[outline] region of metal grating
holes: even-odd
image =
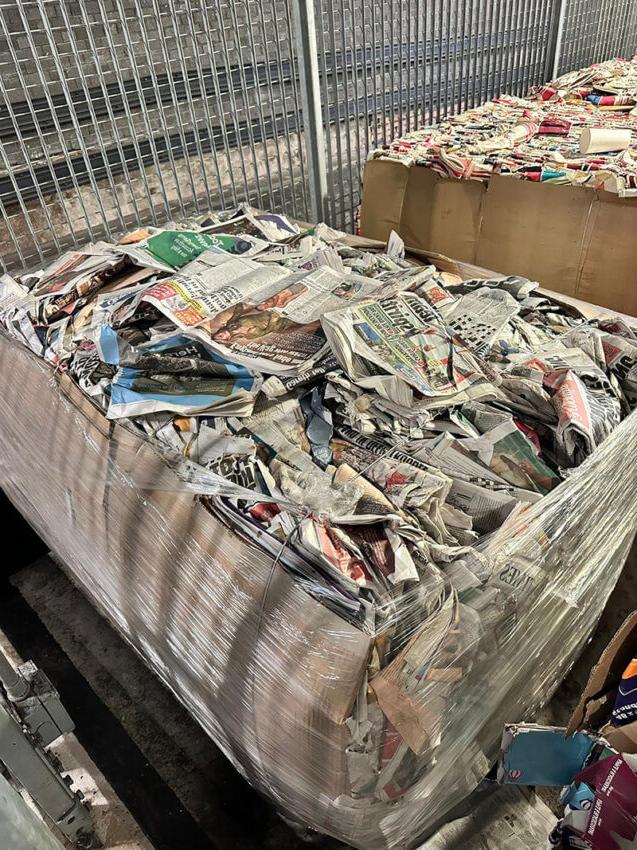
[[[620,54],[630,56],[637,41],[637,0],[0,0],[0,265],[9,270],[34,266],[65,247],[110,236],[138,222],[160,223],[213,207],[227,207],[244,200],[304,219],[321,216],[335,226],[352,230],[359,198],[361,170],[370,147],[477,104],[504,91],[522,94],[554,73]]]
[[[350,230],[358,201],[361,169],[370,146],[376,147],[397,136],[483,102],[504,91],[521,94],[544,78],[555,0],[367,0],[316,0],[318,29],[319,59],[328,162],[329,218],[339,226]]]
[[[240,200],[284,210],[303,219],[308,211],[297,70],[289,4],[278,0],[13,0],[0,3],[0,234],[4,267],[26,266],[61,248],[112,234],[140,221],[159,223],[210,207],[230,206]]]
[[[633,0],[564,0],[564,23],[559,54],[558,68],[561,73],[615,57],[631,58],[637,48],[637,2]]]

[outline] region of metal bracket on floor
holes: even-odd
[[[63,735],[73,731],[74,724],[61,702],[58,694],[47,677],[30,662],[15,669],[0,650],[0,760],[13,780],[26,790],[35,803],[69,841],[82,848],[94,848],[99,846],[88,809],[58,771],[58,766],[44,749]]]

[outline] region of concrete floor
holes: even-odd
[[[156,850],[262,849],[297,850],[307,847],[264,800],[245,783],[201,729],[46,555],[14,573],[0,596],[0,624],[23,658],[32,658],[53,679],[78,727],[76,734],[132,814],[142,826]],[[556,795],[542,792],[531,808],[507,790],[476,819],[475,814],[424,845],[432,850],[473,846],[469,836],[476,838],[476,848],[527,848],[540,846],[535,837],[544,835],[552,817],[544,802],[557,812]],[[633,547],[629,561],[588,646],[537,721],[564,726],[576,703],[589,672],[611,635],[637,603],[637,547]],[[343,845],[329,839],[319,840],[320,850],[335,850]]]

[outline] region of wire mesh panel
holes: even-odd
[[[31,266],[67,246],[110,236],[138,222],[160,223],[212,207],[227,207],[243,200],[308,219],[310,210],[323,208],[330,224],[351,230],[359,197],[361,170],[370,147],[473,106],[505,91],[520,95],[551,73],[557,33],[561,33],[558,67],[561,71],[620,54],[631,55],[637,40],[637,0],[613,0],[0,0],[0,263],[8,269]]]
[[[351,227],[359,193],[360,171],[370,145],[383,145],[391,138],[477,104],[506,90],[520,95],[544,78],[550,24],[556,0],[371,0],[316,0],[324,116],[326,126],[330,213],[332,220],[341,227]]]
[[[301,218],[307,214],[304,148],[291,16],[287,0],[12,0],[0,3],[0,251],[5,268],[33,265],[54,250],[113,234],[136,222],[162,223],[174,217],[246,200],[261,206],[281,209]]]
[[[630,58],[637,49],[637,0],[565,0],[564,19],[558,65],[559,73],[579,68],[614,57]]]

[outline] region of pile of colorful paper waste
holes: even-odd
[[[493,174],[509,174],[524,180],[562,184],[583,185],[612,192],[624,197],[637,195],[637,60],[612,59],[584,69],[567,73],[551,82],[533,89],[526,99],[504,94],[478,107],[450,117],[435,126],[424,126],[370,153],[370,158],[389,158],[427,167],[446,177],[486,180]]]

